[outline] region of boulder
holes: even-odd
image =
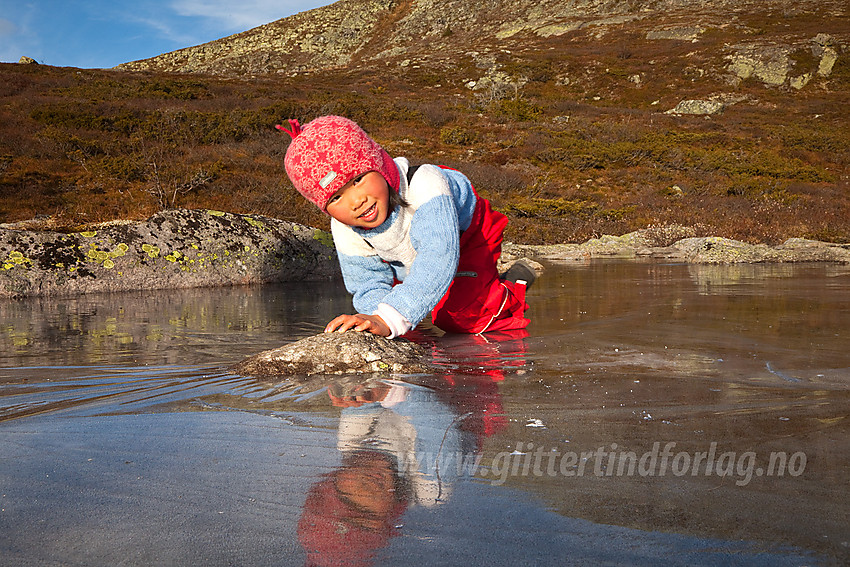
[[[678,103],[676,107],[666,112],[666,114],[678,114],[701,115],[713,115],[721,113],[725,107],[724,102],[717,100],[684,100]]]
[[[217,211],[176,209],[161,212],[142,222],[120,221],[91,226],[77,232],[65,233],[50,231],[28,230],[26,225],[0,225],[0,298],[39,295],[63,295],[90,292],[199,287],[289,281],[331,280],[339,277],[339,268],[330,234],[321,230],[263,216],[231,214]]]
[[[691,41],[695,41],[706,31],[704,27],[683,27],[659,29],[646,32],[646,40],[668,40]]]
[[[839,54],[838,50],[839,46],[835,39],[830,35],[825,33],[819,33],[811,40],[812,46],[812,54],[816,57],[820,58],[817,71],[818,75],[824,77],[830,76],[834,66],[837,61]]]
[[[769,246],[762,244],[754,245],[731,239],[719,237],[700,237],[683,239],[673,244],[675,248],[681,251],[687,260],[694,263],[709,264],[752,263],[770,261],[776,261],[780,259]]]
[[[674,247],[682,252],[685,260],[692,263],[711,264],[782,262],[823,262],[850,263],[850,244],[836,244],[797,238],[789,239],[780,245],[770,246],[763,244],[752,244],[730,239],[717,237],[686,238],[674,243]]]
[[[793,65],[789,55],[790,47],[786,46],[762,45],[738,45],[733,48],[737,52],[727,57],[730,62],[726,69],[736,77],[743,80],[751,78],[759,80],[767,85],[776,86],[783,85],[788,77]]]
[[[506,244],[506,253],[514,256],[525,255],[556,262],[587,261],[596,258],[623,259],[664,259],[699,264],[827,262],[850,264],[850,245],[795,238],[790,239],[779,245],[753,244],[721,237],[696,237],[692,228],[675,225],[669,225],[643,229],[620,236],[603,235],[581,243],[569,243],[553,245],[530,245]]]
[[[279,377],[295,375],[308,376],[319,374],[339,375],[345,374],[394,373],[422,373],[431,369],[426,348],[407,340],[397,338],[392,340],[365,332],[348,331],[343,333],[321,333],[247,358],[233,368],[237,374],[262,378]]]
[[[817,72],[819,76],[827,77],[831,75],[833,68],[838,58],[838,53],[833,47],[826,47],[820,60],[819,63]]]

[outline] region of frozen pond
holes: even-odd
[[[426,327],[413,338],[429,347],[445,372],[433,375],[395,375],[389,380],[339,377],[270,382],[235,376],[228,368],[249,355],[313,334],[351,304],[340,283],[95,295],[0,302],[0,552],[3,565],[207,565],[569,565],[573,564],[772,565],[847,564],[850,552],[850,266],[814,265],[699,266],[600,261],[585,265],[550,267],[529,292],[532,324],[525,335],[446,336]]]

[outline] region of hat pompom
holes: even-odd
[[[275,128],[281,131],[285,132],[290,135],[290,137],[294,139],[296,137],[301,133],[302,129],[297,119],[289,119],[290,129],[287,128],[280,124],[275,125]]]

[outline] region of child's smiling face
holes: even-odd
[[[340,222],[347,225],[367,229],[374,228],[381,225],[386,219],[389,213],[389,187],[384,177],[376,171],[371,171],[354,178],[345,185],[331,197],[326,206],[327,213]]]

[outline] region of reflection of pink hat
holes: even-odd
[[[334,483],[334,478],[332,474],[313,486],[306,499],[297,530],[299,539],[307,554],[306,564],[312,566],[362,566],[371,565],[374,554],[377,550],[387,545],[390,537],[398,534],[391,521],[400,515],[406,506],[406,502],[400,502],[388,521],[379,530],[371,530],[357,525],[354,521],[359,514],[341,499]]]
[[[302,127],[297,120],[289,120],[291,130],[277,124],[278,129],[290,134],[292,141],[286,153],[284,164],[287,174],[295,187],[302,195],[324,211],[330,197],[353,178],[368,171],[377,171],[384,177],[392,190],[399,191],[399,172],[391,157],[378,143],[373,140],[354,122],[346,118],[337,116],[324,116],[311,121]]]

